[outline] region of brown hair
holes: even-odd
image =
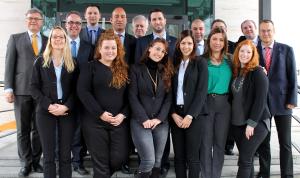
[[[174,73],[173,65],[170,59],[169,58],[167,53],[165,53],[164,56],[158,64],[158,70],[163,73],[162,77],[166,91],[169,91],[171,88],[171,79]],[[165,39],[159,38],[154,39],[156,40],[151,41],[149,45],[146,49],[141,59],[141,63],[145,64],[147,60],[152,60],[150,59],[149,58],[149,49],[157,43],[161,43],[164,45],[165,49],[165,51],[168,51],[168,43]]]
[[[112,80],[110,84],[113,87],[118,89],[124,86],[128,81],[128,66],[124,59],[125,53],[123,46],[118,36],[113,33],[115,32],[111,29],[109,29],[107,30],[101,34],[101,36],[97,43],[95,50],[95,59],[97,60],[101,59],[100,49],[102,46],[102,42],[105,40],[115,40],[117,45],[117,55],[115,59],[114,59],[110,68],[112,72]]]
[[[237,77],[239,74],[240,71],[243,76],[244,76],[250,71],[259,66],[259,55],[256,47],[251,40],[245,40],[241,42],[240,42],[236,48],[233,55],[233,77]],[[242,68],[241,69],[241,64],[239,58],[239,52],[241,47],[243,46],[246,45],[250,46],[250,47],[252,51],[252,56],[249,62]]]

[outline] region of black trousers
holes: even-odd
[[[89,151],[92,158],[93,166],[94,178],[110,178],[113,173],[117,170],[121,168],[122,164],[124,164],[128,158],[129,148],[128,124],[125,119],[119,126],[113,126],[109,124],[104,122],[97,118],[90,118],[84,117],[82,123],[82,127],[85,140]]]
[[[57,139],[58,137],[58,149],[59,171],[59,178],[72,178],[71,159],[71,146],[73,137],[74,125],[74,120],[72,115],[66,116],[55,116],[51,114],[47,113],[43,113],[37,112],[37,125],[40,135],[43,151],[44,161],[43,159],[44,165],[44,178],[56,178],[56,173],[55,154]]]
[[[35,108],[36,104],[32,97],[30,96],[24,96],[16,95],[14,104],[17,129],[17,139],[18,153],[21,163],[22,166],[26,167],[30,167],[32,163],[35,164],[39,163],[42,152],[42,149],[38,132],[36,125]]]
[[[174,158],[175,169],[176,177],[181,178],[199,178],[200,170],[200,151],[199,153],[201,142],[201,123],[203,118],[199,117],[200,118],[194,118],[189,128],[185,129],[179,128],[176,124],[172,119],[170,123],[171,127],[171,132],[173,144],[174,152],[175,155]],[[176,109],[176,113],[184,118],[183,109]],[[187,167],[188,169],[188,177],[187,174]]]
[[[224,160],[224,153],[227,136],[228,129],[230,124],[230,118],[231,107],[228,101],[228,95],[218,95],[214,96],[208,95],[207,100],[208,115],[204,119],[201,126],[202,132],[202,141],[200,153],[201,167],[201,172],[202,178],[220,178],[223,166]]]
[[[280,163],[281,177],[284,178],[292,178],[293,176],[293,159],[292,155],[291,136],[291,115],[275,115],[274,118],[278,135],[278,137],[280,148]],[[271,155],[270,146],[270,141],[271,133],[269,133],[266,138],[263,142],[259,147],[258,150],[259,156],[260,170],[259,174],[265,178],[271,177],[270,176]]]
[[[254,135],[248,140],[245,135],[246,125],[242,126],[232,126],[232,132],[237,145],[237,147],[239,151],[239,158],[238,162],[239,170],[238,168],[237,178],[253,178],[254,176],[254,168],[253,161],[254,155],[257,149],[266,137],[269,131],[268,130],[264,123],[260,121],[254,130]]]

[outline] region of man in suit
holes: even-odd
[[[127,23],[127,19],[125,10],[121,7],[118,7],[113,10],[112,15],[110,20],[114,31],[119,37],[124,47],[125,53],[125,59],[128,65],[135,63],[134,62],[134,56],[136,44],[136,38],[133,36],[125,32],[126,25]]]
[[[199,56],[203,54],[204,53],[205,43],[204,37],[205,35],[205,26],[204,22],[200,19],[196,19],[192,22],[191,27],[191,28],[193,35],[193,36],[197,44],[196,56]]]
[[[164,38],[168,43],[168,56],[172,61],[174,55],[176,40],[178,40],[174,37],[167,34],[166,29],[166,19],[164,14],[162,10],[158,9],[154,9],[150,11],[148,19],[153,30],[152,34],[147,35],[143,37],[138,38],[137,41],[135,53],[135,63],[139,63],[143,54],[145,50],[148,46],[151,41],[157,38]],[[162,177],[164,177],[167,175],[170,165],[169,159],[170,147],[170,136],[168,136],[168,137],[164,152],[162,159],[161,170]]]
[[[150,42],[156,38],[163,38],[167,41],[169,45],[168,54],[170,59],[173,59],[173,57],[175,49],[176,38],[167,34],[166,29],[165,31],[166,25],[166,20],[165,16],[162,11],[163,10],[158,9],[154,9],[150,11],[148,19],[150,22],[150,26],[152,27],[153,33],[137,39],[137,43],[135,53],[135,63],[139,62],[144,52],[144,51],[148,46]]]
[[[259,42],[259,38],[257,32],[257,28],[255,22],[252,20],[246,20],[241,23],[241,30],[243,34],[243,36],[240,36],[236,44],[236,45],[240,42],[247,39],[252,40],[255,45],[257,46],[258,42]]]
[[[101,17],[100,8],[98,5],[94,4],[89,4],[91,5],[86,6],[85,13],[85,18],[87,22],[87,25],[81,30],[80,37],[82,40],[86,41],[94,46],[95,46],[101,34],[104,30],[102,29],[98,23]]]
[[[138,15],[136,16],[132,19],[132,30],[134,34],[135,37],[138,38],[145,36],[148,30],[148,25],[149,27],[148,20],[145,16],[141,15]]]
[[[18,153],[21,163],[21,169],[18,176],[27,177],[32,170],[32,167],[35,172],[43,172],[43,169],[39,163],[42,152],[41,145],[36,126],[35,115],[35,103],[29,91],[32,72],[34,60],[35,60],[37,56],[42,55],[47,42],[47,38],[41,34],[40,30],[43,24],[43,15],[41,11],[35,8],[29,9],[26,14],[26,23],[28,31],[21,33],[11,35],[7,46],[5,66],[5,97],[8,103],[14,103],[16,123],[17,127],[17,139]]]
[[[81,28],[82,20],[79,12],[75,11],[70,11],[66,16],[66,22],[65,26],[69,39],[72,56],[75,60],[78,68],[79,69],[82,64],[86,63],[93,58],[92,53],[93,55],[93,50],[91,44],[81,39],[79,35]],[[72,146],[72,156],[73,154],[72,161],[73,169],[81,175],[87,175],[88,173],[83,164],[83,157],[86,150],[82,147],[86,147],[82,136],[81,127],[81,108],[83,108],[79,100],[77,98],[76,103],[77,110],[75,108],[76,114],[75,113],[76,124]]]
[[[293,177],[293,162],[291,142],[291,122],[292,110],[297,104],[297,81],[295,60],[293,50],[291,46],[274,41],[275,28],[273,22],[270,20],[264,20],[260,22],[259,29],[259,36],[261,40],[257,47],[260,57],[260,65],[266,68],[269,81],[268,104],[271,114],[274,118],[277,130],[280,148],[280,162],[281,178],[289,178]],[[266,178],[270,177],[270,166],[271,162],[270,145],[270,132],[267,137],[259,147],[258,151],[260,158],[260,170],[258,177]]]

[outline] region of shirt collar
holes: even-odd
[[[78,44],[80,43],[80,39],[79,36],[74,40],[69,37],[68,38],[71,45],[72,40],[73,41],[75,41],[77,45]]]
[[[120,34],[123,36],[121,37],[125,37],[125,31],[124,31],[121,33],[114,31],[114,33],[118,35],[119,34]]]
[[[160,38],[162,37],[157,34],[153,32],[153,35],[154,39],[159,38]],[[164,40],[165,39],[166,41],[166,31],[164,31],[162,36]]]
[[[87,25],[87,27],[88,31],[89,31],[93,30],[98,31],[99,27],[98,23],[97,25],[93,26]]]
[[[264,43],[260,44],[262,45],[262,49],[266,48],[264,47],[268,47],[272,49],[273,49],[274,44],[274,40],[271,44],[272,45],[266,46],[262,44]]]
[[[198,43],[196,44],[203,46],[204,46],[204,40],[202,40]]]
[[[37,37],[40,38],[41,37],[40,30],[37,34],[36,32]],[[28,30],[28,33],[31,38],[32,34],[34,34],[34,33]]]

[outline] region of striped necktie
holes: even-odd
[[[269,47],[265,47],[265,58],[266,70],[269,71],[271,63],[271,48]]]

